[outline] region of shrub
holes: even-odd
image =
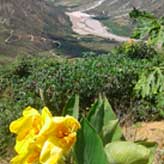
[[[113,54],[105,54],[97,56],[87,56],[83,58],[78,58],[70,59],[49,57],[37,57],[21,59],[19,60],[8,68],[1,68],[0,83],[0,108],[1,112],[0,119],[0,124],[5,125],[4,128],[0,129],[0,133],[4,136],[9,136],[6,124],[7,125],[18,116],[19,116],[23,108],[30,105],[38,109],[46,105],[55,115],[60,115],[62,111],[61,110],[68,98],[76,93],[80,95],[80,111],[84,114],[86,109],[100,93],[105,93],[110,101],[113,108],[119,117],[137,109],[136,106],[136,98],[133,92],[133,89],[138,80],[138,76],[143,70],[151,67],[159,62],[154,56],[153,60],[146,59],[138,60],[134,60],[130,58],[125,54],[111,53]],[[28,73],[26,75],[19,73],[24,71]],[[0,145],[4,145],[1,142]],[[136,119],[138,119],[137,115]]]
[[[134,42],[132,39],[132,42],[127,42],[123,44],[119,47],[118,47],[117,51],[118,49],[118,53],[123,53],[130,57],[130,58],[135,59],[152,59],[156,54],[157,56],[157,53],[153,47],[144,42]]]
[[[119,110],[118,106],[122,103],[126,106],[128,106],[127,104],[133,95],[133,88],[137,81],[139,72],[156,64],[157,62],[156,60],[150,61],[146,59],[140,60],[134,60],[130,58],[123,54],[114,53],[112,54],[106,54],[98,56],[88,56],[84,58],[67,59],[63,58],[59,59],[53,58],[37,57],[22,59],[15,64],[10,68],[3,73],[1,77],[1,91],[3,96],[6,96],[11,98],[13,102],[18,104],[18,108],[22,109],[23,106],[30,105],[39,108],[44,105],[46,105],[51,109],[57,109],[53,111],[59,114],[62,107],[64,103],[72,94],[77,93],[80,95],[82,104],[83,104],[84,108],[88,106],[99,93],[106,93],[109,99],[114,100],[111,101],[114,108]],[[28,69],[28,73],[24,76],[19,72],[27,71]],[[26,70],[24,68],[26,65]],[[23,70],[19,69],[22,68]],[[119,102],[118,104],[117,99]]]
[[[0,156],[7,155],[6,152],[6,148],[9,148],[9,145],[12,146],[13,142],[12,141],[12,136],[10,132],[9,133],[9,129],[8,127],[10,122],[15,119],[19,116],[19,111],[17,110],[17,106],[16,104],[12,104],[14,103],[8,99],[4,99],[2,100],[1,98],[0,105],[0,128],[1,126],[0,131],[0,136],[1,140],[0,141]],[[11,151],[11,147],[10,148]]]
[[[82,103],[85,107],[92,102],[93,99],[100,93],[105,92],[109,98],[114,99],[120,99],[120,97],[129,97],[131,96],[134,85],[137,80],[138,72],[144,68],[152,65],[150,61],[145,60],[139,61],[135,61],[129,58],[125,55],[113,54],[106,54],[99,56],[85,57],[87,58],[66,59],[58,60],[54,58],[40,58],[36,57],[32,58],[28,58],[24,60],[18,64],[13,65],[6,73],[1,76],[3,95],[9,87],[12,96],[6,95],[12,97],[12,101],[20,105],[20,109],[22,109],[22,105],[30,105],[38,107],[38,108],[46,104],[50,109],[56,109],[58,113],[63,104],[72,94],[76,93],[80,94]],[[25,71],[23,66],[26,66],[26,70],[28,70],[28,76],[22,76],[21,72]],[[8,81],[8,84],[4,83],[4,81]],[[24,70],[20,70],[21,67]]]
[[[164,18],[163,16],[159,17],[161,18],[157,17],[151,13],[149,13],[145,11],[139,11],[139,10],[134,8],[129,14],[130,18],[132,18],[133,21],[137,23],[137,26],[134,31],[132,36],[135,38],[141,39],[148,40],[149,43],[154,45],[155,47],[160,48],[164,47]]]
[[[144,70],[140,76],[139,80],[136,84],[134,90],[135,88],[136,93],[144,99],[147,99],[151,101],[154,101],[154,105],[156,106],[157,115],[159,115],[164,118],[164,83],[164,70],[162,66],[157,66],[159,67],[154,67],[150,69],[146,70]]]

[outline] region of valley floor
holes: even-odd
[[[121,36],[114,34],[110,33],[105,26],[102,25],[99,21],[92,18],[93,17],[89,15],[80,11],[75,11],[77,12],[65,13],[69,16],[72,23],[72,27],[73,31],[81,35],[92,35],[100,37],[111,40],[119,42],[124,42],[129,40],[130,39],[129,37]]]

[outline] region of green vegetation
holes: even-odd
[[[79,98],[77,94],[68,101],[68,105],[64,109],[64,115],[68,114],[73,116],[77,119],[79,118],[81,124],[81,128],[78,132],[77,139],[74,149],[74,160],[79,164],[83,164],[85,163],[90,164],[94,163],[95,164],[110,164],[114,163],[127,164],[136,164],[140,162],[142,164],[153,164],[154,155],[156,148],[156,144],[148,142],[142,141],[144,142],[132,142],[126,141],[123,135],[122,130],[119,124],[119,121],[112,109],[110,104],[105,96],[99,95],[99,98],[95,100],[95,102],[90,106],[89,112],[86,116],[78,117],[79,107]],[[128,160],[126,159],[128,155]]]
[[[139,80],[136,85],[135,88],[135,89],[139,96],[143,97],[141,98],[146,98],[151,100],[155,102],[153,103],[157,106],[161,116],[164,117],[164,83],[163,85],[164,79],[164,72],[163,66],[157,66],[159,67],[154,67],[145,71],[141,74]]]
[[[84,58],[79,58],[71,59],[61,58],[57,59],[52,57],[48,58],[42,57],[24,58],[19,60],[15,63],[9,68],[2,73],[1,80],[1,91],[2,99],[7,99],[14,103],[18,105],[21,110],[23,106],[30,105],[40,107],[46,105],[51,109],[56,109],[60,114],[60,110],[64,102],[68,99],[71,94],[77,93],[80,95],[83,106],[87,107],[99,93],[105,93],[110,100],[114,109],[119,113],[124,111],[125,113],[129,112],[129,104],[133,99],[133,88],[137,81],[139,75],[142,70],[158,65],[158,56],[154,56],[154,60],[148,59],[137,60],[129,57],[125,54],[115,52],[110,54],[104,54],[97,56],[94,54],[86,54]],[[124,107],[120,109],[120,105]]]
[[[150,13],[148,13],[144,11],[140,11],[134,8],[129,14],[132,19],[137,22],[137,26],[133,33],[133,37],[136,38],[143,39],[147,39],[148,37],[148,42],[160,48],[164,46],[164,17],[157,18],[157,17]]]
[[[10,124],[10,131],[16,134],[16,151],[18,156],[11,159],[16,163],[20,163],[20,161],[27,161],[33,157],[31,161],[33,163],[37,161],[41,163],[47,163],[51,164],[54,160],[54,164],[61,163],[65,164],[69,163],[76,164],[111,164],[115,163],[124,164],[153,164],[154,157],[157,146],[156,143],[144,141],[138,141],[134,142],[130,141],[127,141],[123,135],[119,122],[109,103],[107,99],[104,95],[100,95],[98,99],[92,104],[88,114],[79,117],[79,95],[73,95],[68,101],[68,102],[63,110],[62,115],[63,117],[52,116],[50,112],[47,107],[43,107],[41,114],[38,111],[31,107],[26,108],[23,112],[23,116]],[[55,155],[52,153],[55,148],[60,148],[61,151],[59,153],[55,151]],[[21,145],[21,149],[19,149],[20,142],[27,143]],[[38,147],[36,156],[33,155],[36,151]],[[32,133],[36,128],[37,130],[34,134]],[[28,123],[31,122],[28,127]],[[77,136],[75,135],[77,130]],[[30,147],[32,143],[33,147]],[[22,149],[27,151],[22,151]]]
[[[78,136],[79,143],[75,147],[75,152],[78,161],[83,163],[85,159],[89,160],[96,156],[102,159],[110,161],[110,163],[126,163],[124,157],[131,152],[129,164],[137,164],[138,161],[144,164],[151,164],[153,146],[145,143],[128,143],[124,140],[118,121],[128,114],[133,122],[164,119],[164,56],[157,48],[162,48],[163,42],[163,28],[162,18],[158,19],[153,16],[135,9],[129,15],[137,21],[139,20],[139,26],[134,33],[137,38],[144,39],[148,38],[148,43],[141,41],[135,42],[132,40],[119,46],[111,51],[110,53],[98,54],[91,52],[81,54],[81,58],[76,58],[56,57],[43,56],[23,57],[19,58],[10,65],[5,65],[0,68],[0,124],[2,128],[0,128],[0,155],[5,154],[7,146],[13,144],[12,137],[9,132],[8,126],[11,121],[15,119],[22,113],[22,109],[26,106],[32,106],[39,109],[46,105],[55,115],[68,114],[78,117],[83,118],[81,122],[82,126]],[[84,148],[88,152],[91,148],[96,150],[88,158],[88,154],[82,151]],[[118,159],[116,148],[119,144],[121,151],[119,155],[123,157]],[[93,140],[80,137],[85,133],[85,137],[93,137]],[[47,31],[53,34],[56,31],[51,31],[47,25]],[[69,101],[65,107],[65,103],[74,95],[77,95]],[[94,100],[99,97],[91,107],[90,106]],[[81,153],[86,157],[82,160]],[[82,148],[81,152],[77,151],[81,146]],[[135,149],[142,149],[141,153]],[[109,99],[111,106],[109,104],[107,99]],[[129,150],[125,148],[129,145]],[[107,154],[108,159],[104,158]],[[117,120],[114,111],[118,117]],[[97,156],[102,154],[102,157]],[[106,97],[99,95],[106,95]],[[4,55],[1,56],[5,59]],[[113,108],[114,112],[110,109]],[[107,115],[106,118],[105,111]]]
[[[100,93],[104,93],[110,101],[113,108],[119,117],[125,116],[127,113],[132,115],[132,119],[135,121],[144,120],[159,119],[163,117],[162,110],[159,106],[159,103],[155,103],[152,98],[147,99],[147,97],[138,96],[138,92],[135,94],[136,87],[140,81],[144,81],[140,77],[144,71],[151,69],[149,68],[157,67],[163,61],[161,56],[157,53],[157,54],[152,55],[152,51],[147,50],[153,48],[148,46],[146,50],[147,54],[145,58],[139,57],[135,58],[130,56],[126,53],[127,51],[127,47],[120,46],[112,52],[114,53],[97,55],[93,53],[86,53],[83,58],[79,58],[69,59],[61,57],[28,57],[20,58],[10,66],[4,66],[0,68],[1,77],[0,78],[0,123],[4,126],[0,130],[1,135],[6,136],[0,145],[4,145],[0,149],[4,149],[5,143],[9,144],[10,138],[8,127],[10,122],[20,115],[24,107],[30,105],[36,108],[40,108],[46,105],[51,111],[57,115],[62,113],[61,109],[63,108],[65,103],[69,98],[71,96],[79,93],[80,97],[81,108],[80,109],[81,113],[87,113],[87,108]],[[132,44],[128,49],[131,50],[134,45]],[[138,46],[139,43],[135,43],[139,53]],[[135,50],[132,56],[137,55]],[[156,83],[162,83],[162,80]],[[147,58],[148,55],[152,56]],[[156,92],[159,92],[157,88]]]
[[[106,97],[100,97],[94,102],[89,110],[90,111],[86,117],[81,119],[81,128],[78,133],[77,140],[75,147],[75,158],[78,164],[83,164],[85,163],[90,164],[94,163],[95,164],[99,164],[101,161],[101,164],[110,164],[114,163],[125,164],[152,164],[156,147],[156,144],[152,143],[144,142],[136,143],[125,141],[121,129],[119,125],[118,120],[111,107]]]
[[[100,19],[101,22],[107,27],[108,27],[109,31],[112,33],[123,36],[129,36],[132,31],[132,27],[118,24],[117,22],[114,22],[114,20],[107,19],[103,20]]]
[[[127,55],[129,57],[133,59],[151,59],[157,55],[157,53],[155,49],[150,45],[148,45],[144,42],[134,42],[132,39],[129,43],[127,42],[126,44],[126,42],[119,46],[118,50],[117,48],[117,53],[123,53]]]

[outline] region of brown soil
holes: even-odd
[[[9,164],[9,160],[3,159],[0,158],[0,164]]]

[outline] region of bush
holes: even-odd
[[[113,106],[115,110],[119,111],[120,103],[123,107],[122,108],[126,107],[124,110],[128,107],[129,101],[133,95],[133,88],[137,81],[139,72],[148,67],[150,67],[155,64],[147,59],[139,60],[133,60],[125,55],[121,54],[116,54],[106,54],[98,56],[86,56],[85,58],[67,59],[62,58],[60,59],[40,57],[35,57],[31,58],[21,59],[10,68],[3,73],[1,77],[1,88],[3,95],[10,97],[14,103],[18,104],[18,109],[22,109],[23,106],[30,105],[39,108],[46,104],[50,109],[53,109],[55,113],[60,114],[60,110],[63,106],[65,102],[72,94],[77,93],[80,95],[82,104],[84,108],[88,106],[99,93],[105,93],[111,101]],[[19,72],[26,72],[26,74],[22,74]]]
[[[10,132],[9,131],[9,124],[10,122],[18,117],[20,112],[17,110],[17,106],[16,104],[12,104],[14,103],[8,99],[4,99],[2,100],[1,98],[0,105],[0,128],[1,126],[0,131],[0,139],[1,137],[0,144],[0,156],[6,155],[6,148],[9,148],[9,144],[11,147],[13,143],[12,140],[12,136]],[[10,150],[11,152],[11,148],[10,146]]]
[[[163,118],[164,118],[164,83],[164,71],[163,66],[157,66],[159,67],[154,67],[150,69],[146,70],[144,70],[140,76],[138,81],[134,88],[138,96],[143,97],[141,98],[146,99],[150,101],[155,101],[152,103],[156,106],[157,110],[157,115],[158,115]]]
[[[132,41],[128,43],[129,42],[127,42],[123,44],[119,47],[118,48],[118,53],[121,53],[128,54],[126,55],[133,59],[152,59],[156,54],[157,56],[157,53],[154,48],[150,45],[149,45],[144,42],[134,42],[132,39]]]
[[[132,103],[134,104],[133,107],[132,111],[133,115],[134,121],[141,121],[148,120],[146,121],[155,120],[161,117],[158,115],[160,114],[159,110],[155,104],[155,102],[153,102],[149,100],[150,101],[143,99],[138,99],[137,101],[137,99]]]
[[[144,11],[139,11],[138,9],[134,8],[129,14],[130,18],[136,23],[137,23],[137,27],[135,28],[133,32],[132,37],[135,38],[139,39],[144,40],[146,39],[148,43],[153,45],[157,48],[160,49],[164,47],[164,38],[163,40],[164,32],[164,18],[163,16],[159,17],[157,17],[151,13]]]
[[[133,111],[136,109],[135,97],[133,89],[138,80],[138,76],[143,70],[153,66],[159,62],[158,59],[150,60],[146,59],[138,60],[134,60],[123,54],[114,53],[112,54],[105,54],[97,56],[91,55],[93,56],[84,55],[87,57],[81,58],[67,59],[63,58],[45,57],[37,57],[21,59],[8,68],[1,68],[0,83],[0,108],[1,112],[0,119],[0,124],[6,128],[4,129],[0,129],[0,134],[7,136],[11,136],[8,134],[7,125],[13,120],[20,115],[24,107],[30,105],[38,109],[46,105],[55,115],[60,115],[63,107],[68,98],[77,93],[80,95],[81,108],[81,112],[85,112],[86,106],[87,108],[100,93],[105,93],[110,101],[113,108],[119,117]],[[24,74],[21,72],[27,72]],[[1,142],[0,145],[4,145]],[[136,119],[138,119],[137,115]]]
[[[99,93],[105,92],[110,99],[116,98],[120,99],[120,97],[131,96],[134,85],[137,79],[138,73],[142,69],[152,65],[149,61],[145,60],[141,61],[135,61],[128,58],[125,55],[111,54],[103,55],[99,56],[95,57],[95,56],[78,59],[65,59],[59,60],[52,58],[28,58],[19,63],[14,65],[7,71],[8,73],[1,76],[2,80],[3,95],[9,87],[11,93],[12,99],[15,103],[19,104],[21,110],[22,106],[29,105],[40,107],[46,105],[51,109],[56,109],[56,112],[61,112],[59,111],[63,106],[64,102],[73,94],[76,93],[80,94],[82,105],[83,103],[85,108]],[[28,74],[21,74],[20,72],[26,71],[28,69]],[[4,81],[8,81],[7,87]],[[26,70],[24,68],[26,65]],[[19,69],[22,68],[23,70]]]

